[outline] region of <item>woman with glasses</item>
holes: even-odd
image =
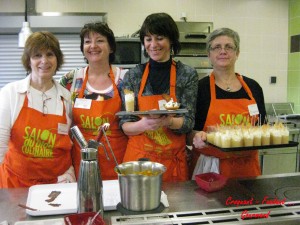
[[[108,124],[106,129],[106,133],[115,156],[112,155],[104,135],[100,140],[104,145],[109,155],[108,159],[102,146],[98,147],[98,158],[102,179],[106,180],[117,179],[117,174],[114,170],[115,165],[114,156],[119,164],[122,162],[126,147],[128,138],[119,128],[119,118],[114,114],[121,111],[121,98],[119,93],[122,83],[122,79],[127,70],[122,69],[111,65],[115,58],[116,44],[114,34],[106,23],[99,22],[95,23],[88,23],[81,29],[80,36],[81,41],[80,48],[88,65],[86,67],[72,70],[61,78],[60,83],[65,87],[71,91],[73,105],[72,109],[73,115],[73,124],[78,127],[87,141],[91,139],[95,140],[100,131],[99,128]],[[72,151],[72,155],[76,176],[78,177],[81,155],[81,150],[76,140]]]
[[[124,161],[133,161],[142,158],[148,158],[154,162],[158,162],[166,166],[167,170],[163,175],[163,181],[182,181],[188,179],[188,170],[186,152],[186,134],[191,131],[194,125],[195,106],[196,100],[198,75],[195,69],[184,64],[179,61],[175,62],[173,58],[180,51],[179,32],[176,24],[172,18],[166,13],[155,13],[146,17],[142,25],[140,32],[140,39],[145,48],[145,54],[150,57],[149,62],[139,65],[128,71],[124,78],[124,88],[125,88],[135,93],[135,111],[142,111],[156,109],[163,109],[164,94],[169,95],[175,102],[179,102],[182,108],[186,108],[189,112],[183,115],[171,116],[164,115],[159,117],[149,115],[141,117],[133,116],[123,117],[120,123],[124,132],[129,136],[129,140],[124,158]]]
[[[55,81],[53,77],[63,64],[63,54],[60,48],[59,42],[53,34],[45,31],[46,32],[36,32],[29,36],[26,42],[22,58],[22,62],[24,67],[29,74],[25,79],[13,82],[8,84],[1,89],[0,96],[0,178],[0,188],[27,187],[38,184],[45,184],[67,182],[76,182],[71,157],[72,142],[69,136],[69,130],[71,123],[71,102],[70,93]]]
[[[243,177],[260,175],[261,172],[258,157],[258,151],[242,151],[227,153],[215,148],[208,146],[204,146],[203,140],[206,140],[206,134],[202,131],[208,131],[209,126],[227,126],[231,127],[240,126],[264,122],[266,114],[263,91],[260,85],[253,79],[241,75],[235,71],[235,65],[240,53],[240,39],[238,33],[228,28],[221,28],[212,32],[208,37],[207,48],[208,56],[213,67],[213,69],[210,75],[199,80],[198,87],[197,109],[196,110],[194,131],[192,136],[193,140],[194,148],[192,152],[192,166],[191,171],[195,171],[193,175],[206,172],[217,172],[229,177]]]

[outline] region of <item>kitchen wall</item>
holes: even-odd
[[[240,34],[241,40],[241,53],[236,66],[236,71],[257,80],[263,88],[266,102],[283,102],[287,101],[288,47],[289,0],[150,0],[44,0],[36,0],[36,8],[37,12],[49,11],[68,12],[107,12],[108,23],[117,36],[130,35],[138,30],[147,15],[154,12],[168,12],[176,21],[180,21],[182,13],[186,13],[187,21],[209,22],[213,22],[214,28],[225,27],[229,27],[235,30]],[[0,12],[24,12],[24,1],[18,0],[0,0]],[[277,76],[277,84],[270,84],[270,76]],[[292,4],[299,7],[300,2],[291,0]],[[298,101],[300,96],[300,93],[295,86],[293,90],[298,92]],[[295,100],[291,96],[289,91],[289,100]],[[294,8],[296,15],[300,15]],[[297,109],[299,108],[299,100],[298,102]],[[300,83],[299,77],[297,82]],[[300,65],[298,67],[300,71]]]
[[[294,102],[294,108],[297,113],[300,113],[300,52],[296,52],[292,53],[289,53],[288,58],[288,93],[288,101]],[[300,1],[296,0],[290,0],[289,13],[289,38],[292,36],[296,35],[300,35]]]

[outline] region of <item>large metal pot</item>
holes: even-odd
[[[147,161],[133,161],[131,162],[127,162],[116,166],[115,170],[118,174],[118,177],[120,189],[121,203],[124,208],[128,210],[135,211],[144,211],[156,209],[160,205],[161,197],[162,174],[166,171],[166,167],[163,165],[158,163]]]

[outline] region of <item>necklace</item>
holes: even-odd
[[[234,85],[236,77],[236,75],[232,76],[231,75],[227,78],[229,79],[225,79],[225,74],[223,75],[224,74],[219,74],[219,76],[215,76],[215,80],[216,84],[217,85],[222,89],[225,91],[230,92],[232,92],[235,88],[236,86]],[[234,88],[231,87],[233,86]]]
[[[225,89],[227,92],[231,92],[232,90],[233,89],[229,86],[231,86],[231,81],[232,83],[233,79],[229,80],[224,81],[226,82],[222,82],[225,83],[226,87]]]
[[[233,90],[230,88],[230,84],[227,80],[226,82],[226,90],[227,92],[231,92]]]
[[[227,92],[231,92],[231,89],[228,85],[226,89]]]

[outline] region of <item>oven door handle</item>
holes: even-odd
[[[207,35],[199,33],[187,33],[185,36],[186,39],[191,38],[196,39],[194,38],[199,39],[206,39],[207,37]]]

